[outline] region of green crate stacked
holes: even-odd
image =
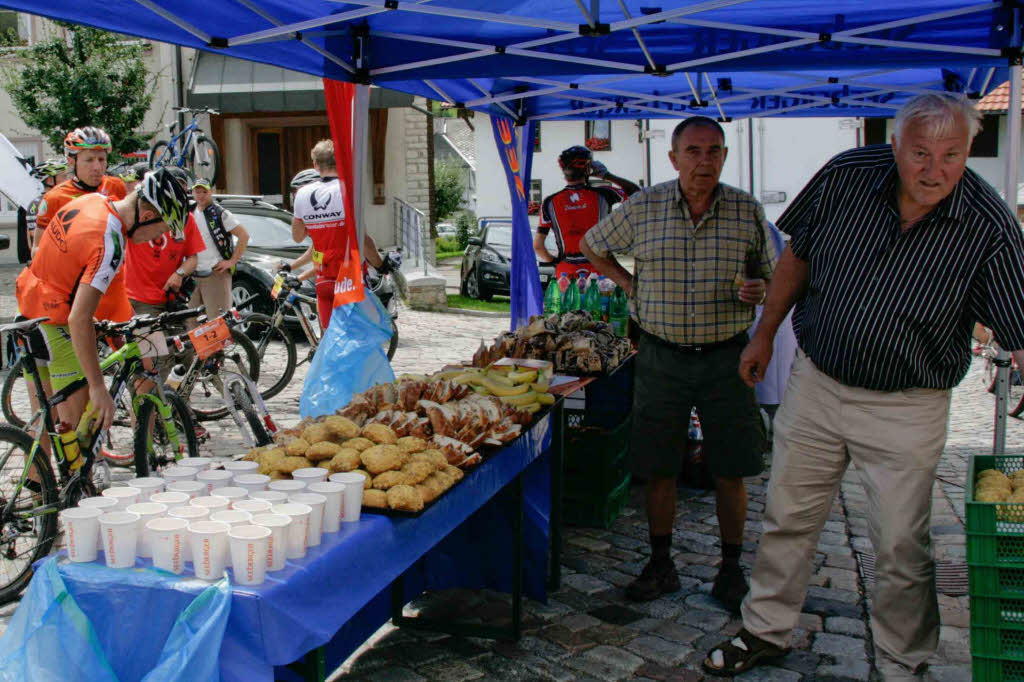
[[[1024,456],[976,456],[971,459],[965,489],[965,500],[971,631],[972,672],[974,681],[1004,680],[1024,682],[1024,503],[992,503],[975,501],[974,495],[977,473],[993,468],[1008,474],[1024,468]]]
[[[566,409],[566,426],[564,438],[564,472],[563,517],[566,523],[572,525],[606,528],[612,524],[628,500],[630,478],[626,465],[629,448],[631,420],[628,414],[623,420],[620,413],[617,425],[610,415],[596,414],[581,410]]]

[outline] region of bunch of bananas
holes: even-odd
[[[555,403],[555,396],[548,392],[550,385],[550,377],[543,370],[507,365],[484,368],[471,368],[443,373],[452,375],[443,377],[458,384],[471,386],[473,390],[482,395],[495,396],[504,403],[534,414],[544,406]]]

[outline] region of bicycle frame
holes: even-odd
[[[308,361],[316,351],[320,338],[319,330],[314,328],[301,306],[306,305],[315,311],[317,303],[314,298],[301,294],[295,289],[290,289],[285,297],[279,295],[275,310],[271,318],[271,326],[280,328],[283,324],[286,309],[290,309],[294,314],[310,346],[310,351],[306,358],[297,364]],[[265,350],[258,347],[259,351]]]
[[[184,167],[185,161],[191,148],[196,132],[199,128],[196,116],[194,114],[192,120],[179,133],[171,135],[168,141],[166,150],[161,158],[157,160],[157,165],[168,165],[163,160],[163,156],[168,156],[173,164],[179,167]],[[184,136],[185,140],[180,149],[180,152],[178,148],[178,143]]]

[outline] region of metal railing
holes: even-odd
[[[394,210],[395,232],[402,250],[403,264],[408,265],[410,270],[422,268],[423,274],[427,276],[429,264],[427,250],[427,236],[423,233],[426,225],[426,214],[403,200],[394,197]]]

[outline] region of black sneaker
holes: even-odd
[[[650,601],[664,594],[678,591],[681,586],[674,566],[671,562],[655,563],[652,559],[644,568],[640,576],[627,586],[625,590],[627,597],[635,601]]]
[[[740,565],[736,564],[723,564],[714,582],[711,595],[725,606],[732,613],[737,615],[740,611],[740,606],[749,589],[744,573]]]

